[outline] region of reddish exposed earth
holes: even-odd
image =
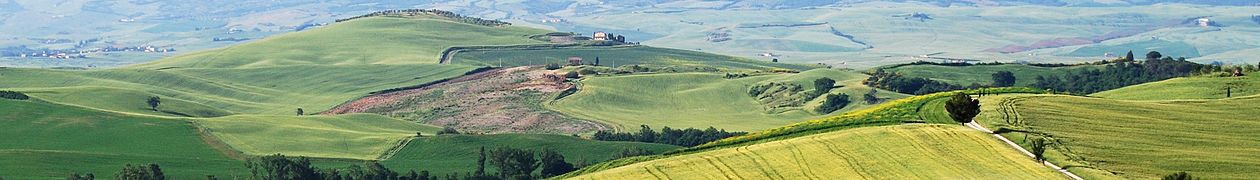
[[[571,117],[543,108],[541,105],[558,94],[576,87],[552,71],[535,66],[496,69],[464,76],[439,83],[412,89],[379,94],[361,98],[338,106],[323,114],[369,113],[378,114],[440,126],[457,128],[462,132],[483,133],[580,133],[601,130],[611,130],[605,125]]]

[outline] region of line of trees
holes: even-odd
[[[720,130],[712,127],[702,130],[693,128],[681,129],[674,129],[667,126],[662,128],[660,132],[655,131],[647,125],[641,125],[640,131],[634,133],[624,132],[617,133],[606,131],[599,131],[594,134],[593,139],[603,141],[628,141],[652,143],[667,144],[690,147],[730,137],[747,134],[747,132],[728,132],[723,129]]]
[[[1140,62],[1122,62],[1110,64],[1102,69],[1089,68],[1071,72],[1058,76],[1053,75],[1036,77],[1033,87],[1080,94],[1088,94],[1127,86],[1179,77],[1187,76],[1202,72],[1210,72],[1213,67],[1187,61],[1183,58],[1175,59],[1168,57],[1164,57],[1156,52],[1148,53],[1148,60]]]
[[[435,15],[454,19],[462,22],[486,26],[498,26],[511,25],[511,23],[497,20],[491,20],[473,17],[464,16],[453,12],[433,9],[405,9],[401,10],[389,10],[379,11],[367,14],[341,19],[336,19],[335,22],[340,22],[369,17],[397,15],[407,15],[411,16],[423,14]]]
[[[21,100],[25,100],[30,99],[28,98],[30,97],[23,93],[14,91],[0,91],[0,98],[10,99]]]

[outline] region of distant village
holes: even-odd
[[[166,48],[151,46],[127,46],[125,47],[108,47],[100,48],[78,49],[52,50],[44,49],[42,50],[28,49],[24,47],[13,47],[2,49],[0,49],[0,57],[34,58],[66,59],[88,58],[87,54],[114,52],[133,52],[156,53],[176,52],[175,48]]]

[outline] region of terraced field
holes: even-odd
[[[1251,73],[1250,75],[1242,77],[1212,77],[1208,76],[1175,78],[1162,81],[1142,84],[1091,94],[1090,96],[1112,99],[1139,100],[1167,100],[1190,99],[1219,99],[1226,98],[1228,89],[1233,97],[1239,97],[1260,94],[1260,73]]]
[[[1065,177],[981,132],[956,125],[929,125],[915,124],[842,130],[776,141],[722,149],[649,161],[575,177],[573,179],[799,179],[828,179],[832,178],[855,179],[1060,179]]]
[[[280,153],[291,156],[303,156],[321,158],[376,160],[421,133],[427,135],[433,135],[442,128],[371,114],[352,114],[336,116],[275,116],[241,115],[207,119],[201,119],[194,121],[208,129],[210,133],[235,149],[252,156],[262,156]]]
[[[681,148],[677,146],[650,143],[598,141],[589,140],[565,135],[543,134],[498,134],[494,135],[448,135],[423,137],[410,141],[406,146],[389,159],[381,163],[392,169],[404,169],[427,170],[437,175],[458,174],[462,175],[475,170],[480,147],[485,147],[487,151],[502,146],[532,150],[550,149],[558,152],[564,156],[566,161],[577,164],[588,164],[605,161],[611,158],[622,150],[634,148],[647,150],[651,152],[658,153]]]
[[[1253,135],[1260,128],[1260,124],[1255,117],[1260,116],[1259,96],[1214,100],[1144,101],[1117,100],[1069,96],[1026,95],[1022,96],[996,96],[984,99],[982,107],[986,107],[977,119],[992,129],[1005,129],[1003,135],[1026,146],[1030,139],[1046,137],[1051,140],[1051,150],[1046,153],[1050,161],[1066,167],[1071,171],[1088,179],[1151,179],[1182,171],[1188,172],[1198,177],[1228,179],[1247,179],[1258,175],[1260,164],[1254,159],[1260,159],[1260,143]]]
[[[1043,67],[1015,64],[1005,64],[1003,65],[986,65],[964,66],[919,65],[910,65],[887,69],[884,69],[888,72],[894,72],[901,73],[907,77],[918,77],[930,79],[958,85],[969,85],[973,83],[978,83],[984,85],[993,84],[992,78],[992,74],[1002,71],[1010,71],[1016,76],[1016,86],[1025,86],[1035,83],[1036,76],[1059,76],[1068,72],[1084,68],[1096,67],[1094,66],[1048,67]]]
[[[583,80],[579,92],[549,104],[549,108],[573,116],[605,122],[621,129],[632,128],[644,124],[656,127],[668,126],[676,128],[706,128],[712,126],[729,130],[748,131],[777,127],[804,120],[822,117],[826,114],[817,114],[801,109],[778,112],[771,112],[749,95],[748,90],[753,85],[766,82],[790,82],[803,85],[808,90],[812,90],[813,80],[823,77],[835,79],[840,88],[831,89],[833,93],[849,93],[852,102],[849,106],[832,114],[870,106],[863,101],[861,95],[871,90],[859,83],[867,76],[858,73],[833,70],[813,70],[795,74],[787,74],[765,75],[733,79],[724,79],[723,74],[701,73],[681,73],[596,77]],[[898,99],[906,95],[880,91],[879,97],[887,99]]]
[[[598,57],[600,65],[612,67],[630,65],[644,65],[673,66],[681,68],[699,67],[704,68],[712,67],[725,69],[744,70],[787,69],[804,70],[814,68],[808,66],[797,64],[775,63],[744,58],[721,55],[692,51],[644,46],[630,46],[628,47],[585,47],[530,50],[497,50],[460,52],[455,57],[453,63],[482,66],[506,66],[504,67],[535,65],[542,65],[550,63],[559,64],[567,64],[568,57],[582,57],[585,63],[594,63]]]
[[[71,172],[93,173],[100,177],[111,176],[126,164],[159,163],[167,176],[176,179],[199,179],[211,174],[220,177],[243,174],[241,163],[224,153],[232,151],[225,147],[212,145],[213,140],[199,135],[197,129],[188,121],[104,112],[34,100],[20,101],[0,99],[0,128],[0,137],[4,137],[0,144],[0,174],[9,179],[62,179]]]
[[[528,36],[548,33],[544,30],[517,26],[491,27],[454,22],[437,18],[370,17],[354,20],[305,31],[274,36],[266,39],[225,48],[188,54],[156,61],[138,66],[144,68],[187,67],[217,68],[252,67],[266,67],[290,65],[352,65],[375,64],[430,64],[437,63],[441,52],[452,46],[536,44],[540,44],[545,42],[533,40]]]
[[[332,107],[347,100],[366,95],[371,92],[392,88],[421,84],[462,75],[473,67],[448,65],[360,65],[326,66],[313,65],[259,68],[215,69],[170,69],[164,70],[120,69],[92,70],[86,71],[6,68],[0,71],[0,88],[26,92],[30,95],[51,101],[119,112],[166,116],[214,117],[237,114],[291,115],[298,108],[303,108],[308,112],[318,112]],[[163,99],[158,111],[151,111],[145,101],[149,96],[158,96]]]

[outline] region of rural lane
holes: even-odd
[[[1024,154],[1029,157],[1034,157],[1034,155],[1017,144],[1002,136],[980,125],[974,121],[964,124],[968,127],[988,133],[995,137],[999,139],[1018,150]],[[1067,170],[1048,161],[1045,161],[1042,163],[1066,175],[1075,180],[1082,180],[1084,179]]]

